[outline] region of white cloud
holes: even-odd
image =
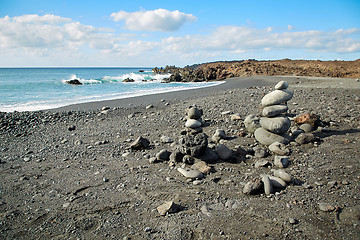
[[[152,11],[146,11],[130,12],[120,11],[116,13],[112,13],[111,16],[114,21],[121,21],[125,20],[125,24],[127,29],[137,31],[165,31],[169,32],[178,30],[185,22],[190,21],[195,21],[198,19],[191,14],[182,13],[177,10],[171,11],[164,9],[157,9]]]

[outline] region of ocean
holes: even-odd
[[[27,111],[33,111],[51,109],[68,105],[89,102],[118,99],[160,93],[191,89],[207,87],[220,84],[220,82],[180,83],[162,83],[163,78],[168,78],[170,74],[159,75],[152,72],[150,68],[0,68],[0,112]],[[84,85],[70,85],[65,82],[72,79],[77,79]],[[121,82],[128,77],[136,81],[134,82]]]

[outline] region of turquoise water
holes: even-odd
[[[0,68],[0,111],[6,112],[19,111],[31,111],[55,108],[72,104],[115,99],[126,98],[137,96],[167,92],[213,86],[221,83],[218,82],[206,83],[161,83],[161,80],[171,75],[157,75],[152,72],[150,68]],[[71,85],[64,83],[71,79],[79,79],[84,85]],[[136,81],[132,83],[123,83],[122,81],[127,78],[131,78]],[[145,72],[138,72],[142,70]]]

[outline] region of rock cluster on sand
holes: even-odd
[[[285,115],[288,109],[286,104],[293,96],[293,92],[287,89],[288,87],[288,83],[284,81],[281,81],[275,85],[275,90],[267,94],[263,97],[261,101],[262,111],[262,116],[259,121],[260,127],[255,130],[256,131],[252,130],[258,125],[254,116],[250,117],[254,120],[249,123],[250,132],[254,131],[255,138],[262,144],[266,145],[270,145],[275,142],[286,144],[290,143],[289,142],[289,137],[285,134],[289,129],[291,125],[290,119]]]

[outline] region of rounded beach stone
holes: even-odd
[[[275,177],[279,177],[280,178],[286,182],[291,182],[292,178],[290,174],[288,174],[285,170],[279,169],[274,169],[270,170],[272,171]]]
[[[272,170],[274,176],[277,177],[278,177],[285,181],[286,182],[291,182],[292,178],[290,174],[288,174],[285,170],[281,169],[271,169],[271,172]]]
[[[202,115],[200,110],[197,107],[193,106],[194,107],[190,107],[187,111],[187,115],[189,119],[197,119],[201,118]]]
[[[255,114],[251,114],[247,116],[244,121],[245,126],[246,130],[250,133],[254,133],[256,129],[260,127],[259,118],[254,115]]]
[[[269,145],[269,150],[274,153],[278,155],[288,155],[290,154],[290,150],[287,148],[285,144],[277,142],[275,142]]]
[[[280,188],[285,188],[287,185],[285,181],[278,177],[270,176],[269,177],[273,187]]]
[[[270,106],[263,108],[262,112],[262,116],[267,117],[271,117],[287,112],[288,108],[288,106],[284,105],[273,105],[271,106]]]
[[[278,82],[275,86],[275,88],[276,90],[287,89],[289,85],[288,84],[286,81],[282,81]]]
[[[218,142],[222,139],[226,139],[226,134],[224,130],[222,129],[217,129],[213,136],[212,135],[212,139],[214,142]]]
[[[222,144],[219,144],[215,149],[215,151],[219,157],[220,159],[225,160],[229,160],[231,157],[232,159],[233,151],[226,146]]]
[[[261,175],[262,179],[262,181],[264,184],[264,190],[266,195],[268,195],[272,193],[273,193],[273,186],[271,182],[269,177],[266,175]]]
[[[188,178],[199,179],[203,178],[203,173],[198,170],[194,169],[190,169],[178,168],[177,170],[184,176]]]
[[[313,128],[309,123],[305,123],[299,126],[299,128],[305,132],[308,133],[312,131],[313,129]]]
[[[312,142],[316,139],[315,138],[314,134],[310,133],[302,133],[300,134],[296,137],[295,142],[299,144],[306,144],[310,142]]]
[[[279,142],[284,144],[288,144],[289,142],[289,137],[285,135],[278,135],[274,133],[272,133],[263,128],[258,128],[254,133],[256,140],[260,142],[261,144],[265,145],[269,145],[275,142]]]
[[[197,128],[201,127],[202,123],[200,121],[193,119],[187,119],[186,123],[185,124],[186,127],[194,129]]]
[[[293,97],[293,92],[287,89],[284,89],[280,90],[276,90],[269,93],[264,96],[261,101],[261,105],[264,106],[268,106],[275,105],[287,102],[288,101]]]
[[[260,118],[260,125],[265,129],[273,133],[281,134],[287,132],[291,125],[291,122],[289,118],[285,116],[280,116],[278,117],[269,118],[265,117]]]

